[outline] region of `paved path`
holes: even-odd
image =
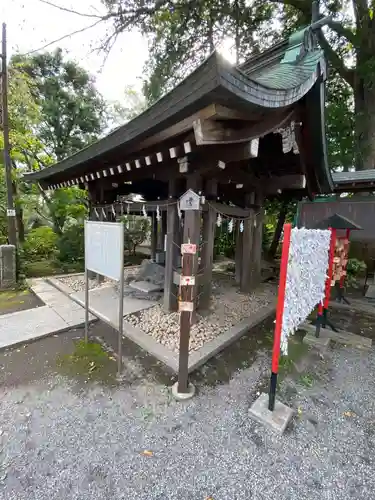
[[[32,291],[36,293],[45,304],[45,306],[4,315],[0,316],[0,349],[24,342],[37,339],[42,337],[84,324],[85,318],[85,313],[84,308],[69,298],[60,291],[42,279],[35,279],[30,282]],[[91,314],[89,320],[95,319]]]

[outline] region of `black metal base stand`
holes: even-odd
[[[315,323],[316,328],[315,335],[318,339],[319,337],[321,328],[327,328],[327,327],[331,328],[333,332],[338,332],[337,328],[328,317],[328,311],[327,309],[323,309],[323,313],[321,314],[318,313],[317,318],[313,324]]]
[[[344,295],[344,288],[339,285],[341,284],[337,283],[336,286],[336,296],[335,300],[340,303],[344,303],[348,305],[350,305],[350,302],[346,298]]]
[[[271,372],[270,384],[269,397],[269,404],[268,409],[273,412],[275,405],[276,388],[277,384],[277,373]]]

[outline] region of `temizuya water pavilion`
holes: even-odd
[[[166,234],[164,304],[166,311],[175,310],[177,293],[173,271],[178,265],[181,236],[180,212],[176,200],[190,188],[201,196],[201,207],[190,227],[189,240],[200,247],[198,308],[208,308],[211,293],[213,250],[215,225],[219,215],[234,220],[237,242],[236,249],[237,279],[242,292],[254,290],[260,280],[263,204],[266,197],[285,192],[301,196],[332,192],[332,182],[327,163],[324,121],[326,64],[322,50],[317,46],[313,24],[237,67],[230,64],[215,52],[176,87],[139,116],[88,147],[44,170],[26,175],[30,181],[39,183],[43,189],[54,190],[64,186],[78,185],[88,190],[92,215],[104,212],[109,220],[123,210],[118,198],[131,192],[143,195],[145,202],[128,205],[131,213],[160,213],[162,231]],[[157,224],[153,223],[151,256],[155,257]]]

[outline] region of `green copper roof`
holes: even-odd
[[[250,78],[260,84],[270,89],[281,90],[297,88],[304,84],[308,85],[311,79],[316,79],[316,73],[319,63],[325,68],[324,56],[323,52],[317,45],[314,35],[311,30],[307,27],[295,33],[287,40],[271,51],[264,53],[262,59],[257,58],[251,59],[240,69]]]
[[[323,53],[319,49],[306,55],[302,61],[298,63],[289,63],[281,62],[269,67],[258,73],[250,75],[251,78],[266,87],[280,90],[293,88],[299,86],[310,79],[314,74],[317,68],[317,64],[323,59]]]

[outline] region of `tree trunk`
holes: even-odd
[[[51,205],[49,200],[46,194],[42,188],[37,184],[38,185],[38,189],[41,195],[49,210],[50,214],[53,224],[53,228],[54,232],[60,236],[62,235],[62,227],[63,227],[58,219],[54,214],[52,208],[51,210]]]
[[[276,255],[277,250],[285,221],[288,210],[288,202],[283,202],[279,214],[278,219],[274,233],[273,238],[268,251],[268,256],[270,259],[274,259]]]
[[[12,184],[13,198],[15,202],[16,220],[16,226],[17,230],[18,240],[19,243],[23,243],[25,239],[25,232],[23,218],[23,210],[20,205],[19,201],[17,184],[13,181]]]
[[[355,84],[354,92],[355,106],[355,154],[356,170],[363,170],[375,168],[375,86],[372,85],[372,82],[367,82],[359,77]]]
[[[16,206],[16,222],[18,235],[18,239],[19,243],[23,243],[25,239],[25,232],[23,218],[23,209],[19,207]]]

